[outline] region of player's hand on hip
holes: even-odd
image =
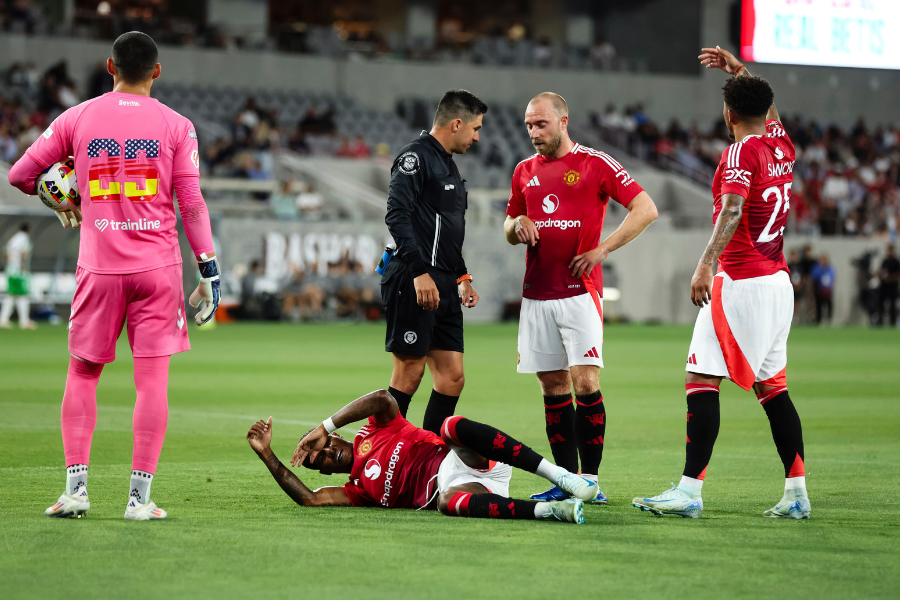
[[[712,296],[712,290],[714,274],[711,266],[702,263],[697,266],[691,282],[691,298],[692,302],[695,306],[702,307],[711,302]]]
[[[328,434],[323,424],[320,425],[305,435],[298,443],[291,460],[291,466],[301,466],[308,455],[310,458],[310,463],[314,462],[319,452],[326,446],[328,439]]]
[[[428,273],[424,273],[414,279],[414,285],[416,293],[417,304],[425,310],[435,310],[439,305],[439,293],[435,283]]]
[[[528,216],[521,215],[515,219],[515,234],[520,243],[527,244],[533,246],[538,242],[540,238],[539,231],[534,223]]]
[[[198,326],[209,322],[214,316],[220,300],[220,284],[218,264],[215,256],[209,257],[203,253],[198,262],[201,278],[198,286],[190,296],[189,301],[192,307],[196,308],[205,303],[204,307],[198,312],[195,318],[195,322]]]
[[[69,228],[70,226],[74,229],[80,227],[82,220],[82,214],[80,208],[74,207],[70,210],[64,210],[56,211],[56,215],[64,228]]]
[[[272,434],[272,417],[270,416],[267,421],[259,420],[251,427],[247,434],[247,439],[252,449],[259,454],[263,454],[270,449]]]
[[[701,65],[705,65],[707,69],[712,68],[718,68],[729,74],[735,74],[744,65],[738,60],[728,51],[717,46],[714,48],[702,48],[702,54],[697,57],[701,60]]]
[[[572,276],[579,278],[583,276],[590,276],[592,269],[606,259],[610,252],[602,247],[598,247],[576,256],[570,262],[568,268],[572,269]]]
[[[477,303],[479,299],[479,295],[474,289],[470,281],[464,280],[458,287],[460,302],[463,306],[470,308],[474,307]]]

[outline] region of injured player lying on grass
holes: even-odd
[[[249,443],[284,491],[298,504],[305,506],[351,506],[439,510],[443,515],[509,519],[542,519],[584,523],[582,501],[596,497],[597,484],[550,463],[530,448],[495,428],[458,416],[446,418],[440,436],[410,424],[400,413],[396,400],[386,390],[378,390],[351,402],[300,440],[291,461],[292,466],[302,465],[327,475],[342,473],[349,475],[349,481],[341,487],[332,486],[311,490],[275,456],[271,448],[272,418],[255,423],[246,435]],[[563,489],[572,497],[562,501],[538,503],[508,498],[512,467],[535,473]],[[333,431],[363,419],[369,420],[357,433],[352,444]]]

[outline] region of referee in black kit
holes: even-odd
[[[453,153],[462,154],[478,139],[487,105],[467,90],[452,90],[445,93],[438,106],[431,130],[403,148],[393,163],[385,221],[397,248],[385,269],[382,280],[382,297],[387,318],[386,351],[393,353],[393,369],[389,391],[399,404],[401,414],[405,417],[412,397],[418,388],[427,362],[435,383],[425,414],[423,427],[438,434],[445,418],[452,416],[464,384],[463,355],[463,319],[461,306],[474,307],[479,299],[462,256],[467,198],[465,183],[452,157]]]

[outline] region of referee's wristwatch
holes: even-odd
[[[469,281],[470,283],[474,282],[471,274],[465,274],[457,279],[456,281],[459,286],[463,281]]]

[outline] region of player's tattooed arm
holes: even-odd
[[[730,193],[722,195],[722,208],[717,219],[713,234],[699,262],[691,283],[691,298],[694,305],[701,307],[710,302],[714,273],[714,269],[719,257],[732,238],[742,218],[743,208],[745,198],[737,194]]]
[[[289,469],[280,461],[271,449],[272,425],[272,416],[266,421],[258,420],[247,433],[247,439],[253,449],[266,466],[275,480],[286,494],[299,505],[306,506],[351,506],[350,501],[343,489],[336,487],[326,487],[315,490],[311,490]]]
[[[334,414],[331,418],[333,426],[337,429],[349,424],[372,417],[380,424],[388,423],[399,415],[399,406],[394,398],[385,390],[377,390],[361,397],[349,403]],[[298,443],[291,460],[292,466],[297,466],[303,463],[308,455],[311,462],[315,460],[318,454],[324,447],[329,434],[323,423],[305,435]]]
[[[339,428],[351,423],[372,417],[379,423],[387,423],[395,418],[399,413],[399,406],[396,401],[387,390],[382,389],[371,392],[349,403],[334,414],[332,420],[335,426]]]
[[[772,104],[769,109],[766,116],[766,121],[774,120],[780,122],[780,117],[777,109],[775,105],[776,104]]]

